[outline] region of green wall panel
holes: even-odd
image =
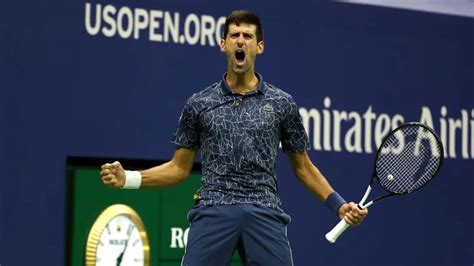
[[[175,187],[163,189],[151,189],[129,190],[113,189],[103,185],[99,175],[99,168],[68,166],[69,197],[67,223],[66,227],[70,229],[67,265],[85,265],[85,250],[88,234],[93,224],[102,211],[114,204],[125,204],[134,209],[141,217],[147,230],[150,247],[150,265],[169,266],[180,265],[185,243],[184,234],[189,225],[187,214],[194,204],[193,197],[200,185],[200,172],[193,172],[186,181]],[[234,255],[232,266],[241,265],[239,257]]]

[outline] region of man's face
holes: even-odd
[[[253,71],[256,57],[257,54],[263,53],[264,47],[263,41],[257,42],[256,30],[256,26],[252,24],[242,23],[238,26],[234,24],[230,24],[227,36],[221,40],[221,44],[220,47],[222,52],[226,53],[228,64],[228,68],[236,73],[244,73],[248,71]]]

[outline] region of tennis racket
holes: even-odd
[[[388,134],[383,140],[378,149],[374,165],[373,173],[366,191],[358,205],[362,209],[367,208],[379,200],[393,196],[407,194],[414,192],[428,184],[439,171],[444,158],[444,150],[439,137],[432,129],[423,124],[414,122],[401,125]],[[337,239],[349,226],[343,218],[331,231],[326,234],[326,239],[333,244]],[[380,196],[366,203],[366,201],[373,187],[374,181],[378,181],[379,185],[389,193]]]

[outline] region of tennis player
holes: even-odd
[[[294,173],[308,190],[323,201],[332,211],[352,225],[358,225],[367,214],[367,210],[359,210],[353,202],[347,203],[330,185],[308,156],[309,142],[296,104],[289,94],[264,81],[262,76],[254,70],[256,57],[264,52],[263,31],[259,17],[247,10],[234,11],[227,17],[220,49],[227,56],[227,70],[222,79],[190,97],[187,101],[180,117],[173,141],[178,146],[172,159],[165,164],[142,171],[125,171],[119,162],[102,165],[101,177],[105,185],[118,188],[165,187],[177,184],[185,180],[189,174],[199,148],[202,156],[202,184],[194,206],[187,215],[191,224],[185,253],[182,264],[192,266],[218,266],[229,265],[234,251],[238,251],[245,265],[293,265],[291,250],[285,229],[291,218],[283,210],[277,191],[277,179],[275,173],[275,162],[280,142],[291,163]]]

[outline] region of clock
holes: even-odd
[[[117,266],[149,266],[150,262],[150,250],[148,238],[144,224],[137,212],[128,206],[121,204],[115,204],[105,209],[99,216],[94,223],[89,233],[86,246],[85,266],[106,266],[110,265]]]

